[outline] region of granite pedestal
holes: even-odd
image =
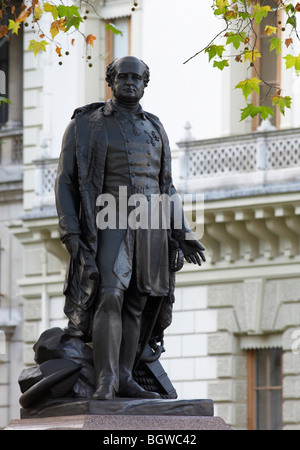
[[[213,402],[209,400],[148,400],[116,399],[108,401],[82,400],[68,400],[53,401],[47,405],[38,405],[33,409],[21,409],[21,419],[11,421],[5,430],[178,430],[226,430],[230,429],[222,419],[213,415]]]

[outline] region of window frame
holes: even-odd
[[[114,59],[114,33],[112,32],[108,29],[106,29],[105,32],[105,56],[106,54],[105,63],[105,67],[107,67]],[[126,16],[122,18],[126,18],[128,22],[128,55],[131,55],[131,51],[132,45],[131,46],[132,25],[132,17],[130,16]],[[107,100],[111,98],[111,89],[106,83],[105,88],[105,99]],[[107,24],[114,22],[112,21],[120,18],[116,18],[114,19],[109,19],[105,20],[105,25],[109,25]]]
[[[282,416],[283,394],[283,366],[282,368],[283,355],[282,348],[278,347],[281,351],[280,360],[280,386],[269,386],[269,377],[267,377],[267,382],[266,386],[256,386],[255,380],[256,358],[257,352],[261,350],[267,350],[266,373],[267,375],[269,373],[270,361],[270,351],[273,347],[268,348],[260,348],[249,350],[247,352],[247,368],[248,382],[247,391],[248,404],[247,402],[248,410],[248,430],[257,430],[256,423],[257,410],[256,405],[256,391],[266,391],[267,395],[267,416],[266,418],[268,427],[266,428],[270,430],[269,398],[270,390],[281,390],[281,430],[282,428]]]

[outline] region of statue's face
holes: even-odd
[[[143,76],[145,68],[142,62],[135,58],[129,57],[125,57],[116,62],[115,68],[116,72],[113,85],[112,87],[114,95],[116,99],[126,103],[126,102],[130,103],[139,101],[142,97],[144,93],[144,81]]]

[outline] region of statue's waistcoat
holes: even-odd
[[[106,161],[108,146],[108,137],[105,119],[105,106],[108,104],[96,104],[90,112],[80,111],[75,115],[76,127],[76,154],[78,170],[78,179],[81,201],[81,215],[82,225],[87,242],[86,243],[95,255],[97,248],[97,233],[96,216],[98,212],[96,205],[97,198],[103,191]],[[161,139],[162,145],[162,151],[161,164],[159,178],[160,193],[170,193],[171,187],[171,156],[167,136],[162,126],[157,118],[151,114],[145,113],[146,118],[154,125]]]

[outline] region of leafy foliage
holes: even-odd
[[[276,107],[284,116],[286,108],[290,108],[292,99],[288,96],[281,96],[281,88],[278,83],[271,83],[261,77],[260,68],[262,57],[259,46],[259,38],[258,31],[260,27],[260,34],[264,33],[270,52],[275,52],[277,56],[285,60],[286,69],[295,70],[296,74],[300,76],[300,55],[293,54],[293,44],[300,39],[297,29],[297,25],[300,15],[300,3],[293,0],[276,0],[276,7],[271,8],[266,0],[213,0],[213,14],[220,20],[224,22],[224,29],[214,37],[205,48],[199,51],[188,59],[186,63],[203,52],[208,55],[209,60],[216,69],[224,70],[232,64],[239,63],[246,64],[249,75],[246,80],[241,80],[234,88],[240,89],[246,101],[255,93],[258,99],[262,84],[268,87],[265,102],[270,98],[269,104],[274,108],[260,104],[247,103],[246,107],[241,110],[241,120],[259,115],[264,119],[273,115]],[[275,13],[281,13],[277,17],[277,21],[274,20]],[[289,33],[287,38],[283,39],[283,33]]]
[[[123,35],[122,31],[120,31],[113,23],[109,23],[106,25],[106,29],[107,29],[113,32],[114,34],[118,34],[122,36]]]
[[[249,96],[253,92],[259,93],[259,84],[262,81],[255,77],[253,77],[253,78],[242,81],[236,86],[236,88],[240,88],[246,100]]]
[[[284,116],[285,112],[285,107],[290,108],[291,106],[291,97],[287,96],[283,97],[279,95],[277,95],[272,97],[272,104],[278,107],[280,111]]]
[[[252,118],[253,118],[259,114],[264,120],[268,118],[269,116],[273,116],[274,112],[272,108],[263,105],[259,106],[256,106],[251,103],[249,105],[248,103],[246,108],[242,109],[241,120],[241,121],[245,119],[250,116]]]
[[[96,10],[95,2],[87,0],[75,0],[70,4],[66,5],[63,0],[56,1],[52,0],[47,1],[43,0],[2,0],[0,10],[0,38],[4,38],[9,39],[11,34],[18,34],[19,30],[22,25],[26,27],[31,26],[37,37],[36,39],[31,39],[28,48],[36,56],[41,52],[46,51],[49,44],[54,43],[58,57],[62,58],[62,54],[63,45],[57,40],[63,35],[70,36],[71,46],[75,44],[76,38],[74,33],[78,33],[79,36],[83,37],[86,47],[86,53],[90,53],[91,50],[97,37],[90,33],[85,34],[79,29],[91,12],[101,18],[100,12]],[[106,28],[113,33],[122,35],[122,32],[112,23],[108,23]],[[138,5],[138,2],[134,0],[132,10]],[[68,49],[64,54],[69,55],[69,44]],[[87,60],[90,61],[91,56],[87,56]],[[45,30],[44,27],[50,27]],[[60,60],[59,64],[63,64]]]
[[[300,55],[294,54],[294,47],[300,39],[297,29],[300,10],[300,1],[290,0],[276,0],[276,8],[271,8],[266,0],[212,0],[213,6],[213,13],[217,19],[224,22],[224,29],[213,38],[206,47],[189,58],[185,63],[203,52],[208,55],[208,61],[215,68],[221,71],[226,70],[231,64],[240,63],[246,64],[248,72],[248,78],[240,81],[234,88],[241,90],[246,102],[255,94],[258,98],[262,84],[266,85],[273,109],[262,104],[247,103],[245,108],[241,110],[241,120],[259,115],[263,118],[270,117],[276,108],[284,115],[286,108],[290,108],[292,99],[288,96],[281,96],[281,88],[278,83],[271,83],[263,79],[260,72],[260,62],[262,58],[259,46],[258,28],[264,26],[263,31],[269,45],[269,50],[285,60],[285,66],[287,70],[294,70],[298,76],[300,72]],[[83,38],[86,46],[86,57],[90,67],[91,52],[97,37],[88,32],[84,34],[81,30],[81,26],[91,12],[101,18],[100,12],[96,10],[97,3],[91,0],[74,0],[66,5],[64,0],[2,0],[0,11],[0,38],[9,38],[11,34],[18,35],[21,26],[31,26],[36,35],[36,39],[31,39],[28,48],[36,56],[46,51],[50,43],[55,44],[55,51],[62,65],[61,57],[69,54],[69,48],[75,44],[78,36]],[[122,35],[121,31],[112,23],[108,23],[105,28],[116,35]],[[69,36],[68,45],[68,50],[64,52],[63,47],[59,40],[62,35]],[[274,23],[274,14],[278,10],[283,18]],[[133,12],[138,5],[138,1],[133,1]],[[284,40],[282,32],[288,33]]]
[[[29,50],[33,50],[33,52],[35,56],[41,51],[46,51],[46,45],[50,45],[44,40],[37,42],[36,40],[32,39],[29,44],[28,49]]]
[[[1,96],[0,97],[0,106],[2,102],[5,103],[11,103],[11,102],[8,98]]]

